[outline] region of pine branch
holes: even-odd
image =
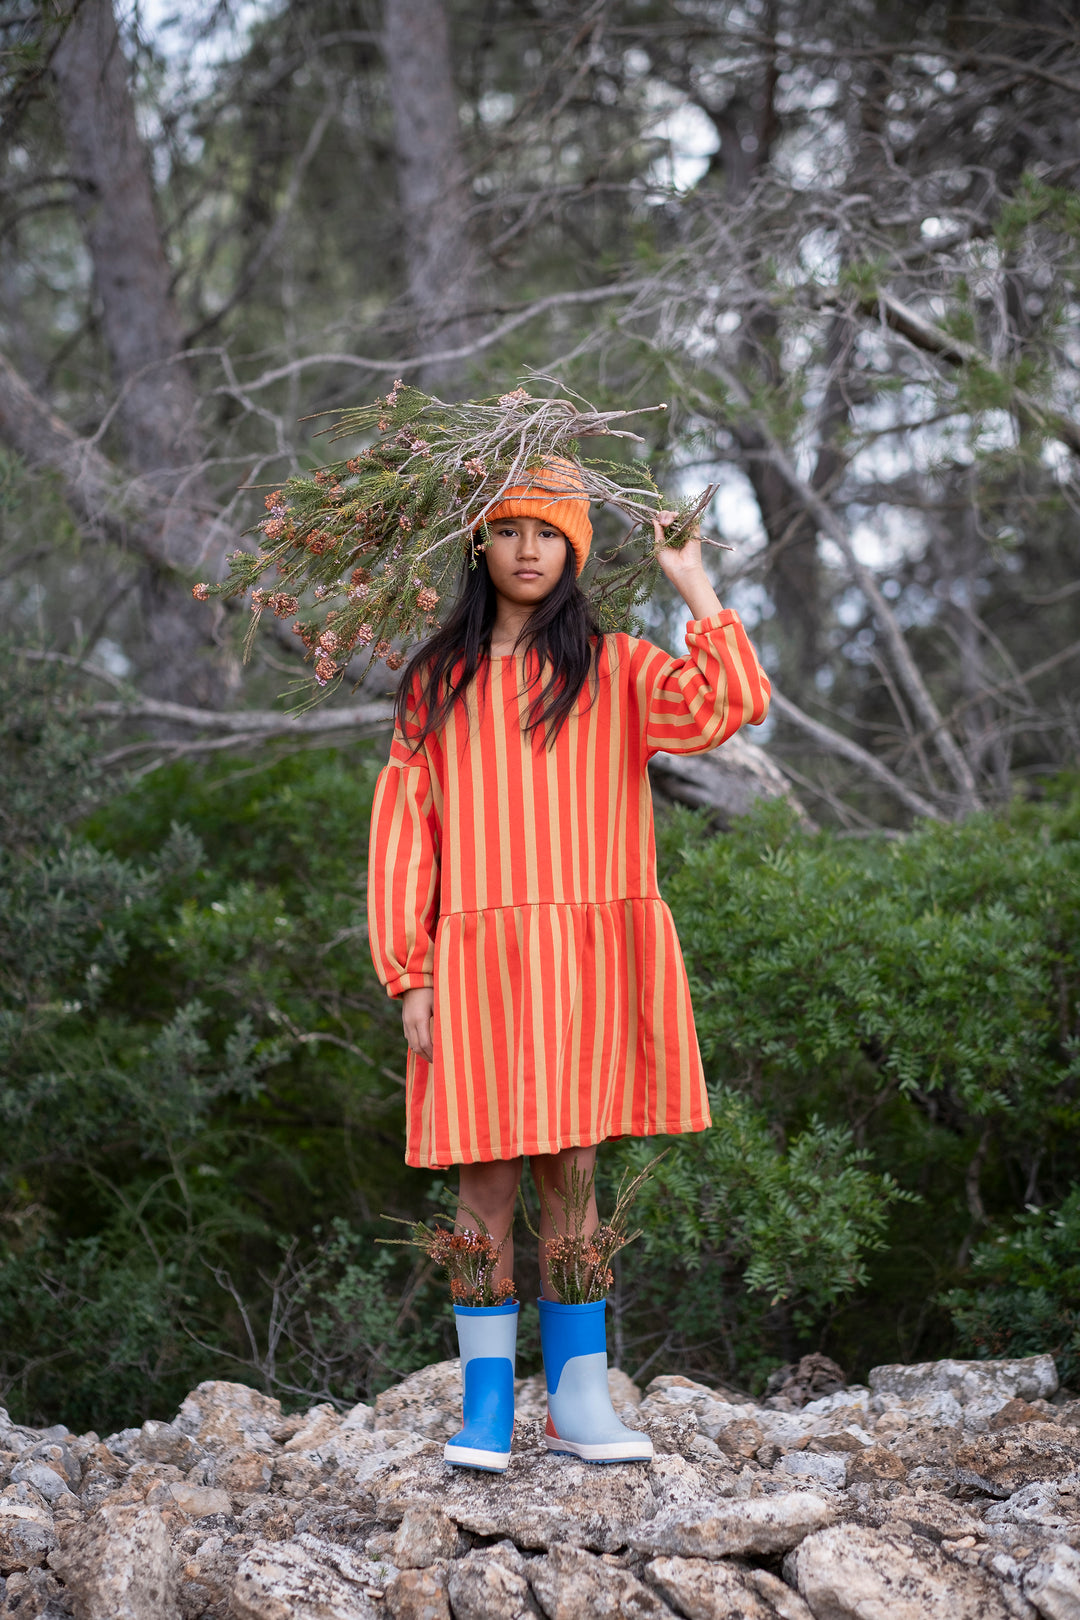
[[[339,414],[325,431],[330,440],[369,440],[367,447],[267,495],[260,550],[233,552],[226,581],[195,586],[196,599],[249,597],[253,612],[248,649],[267,608],[280,619],[305,611],[292,625],[314,664],[315,681],[321,689],[340,684],[353,653],[370,647],[369,662],[382,657],[393,671],[405,661],[401,648],[432,633],[436,605],[457,587],[462,566],[475,563],[487,540],[486,518],[509,489],[521,485],[613,506],[630,518],[630,532],[594,575],[591,592],[600,625],[607,632],[632,626],[634,606],[650,593],[655,571],[654,517],[666,504],[643,464],[579,458],[579,440],[603,436],[642,442],[624,423],[649,409],[602,411],[564,397],[534,398],[521,387],[496,399],[448,404],[398,381],[386,397]],[[665,543],[678,547],[690,533],[711,489],[697,503],[685,503]]]

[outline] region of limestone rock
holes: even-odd
[[[224,1490],[237,1493],[250,1493],[266,1491],[272,1478],[273,1461],[260,1450],[243,1448],[227,1452],[216,1461],[213,1475],[215,1483]]]
[[[296,1540],[276,1543],[259,1540],[239,1563],[231,1595],[232,1613],[236,1620],[375,1620],[379,1612],[369,1594],[384,1589],[377,1581],[377,1567],[346,1549],[310,1535],[300,1535]]]
[[[773,1613],[781,1620],[814,1620],[810,1610],[801,1597],[776,1576],[764,1570],[749,1570],[746,1575],[747,1583],[768,1602]]]
[[[891,1393],[907,1400],[930,1393],[945,1392],[952,1394],[961,1405],[992,1396],[1000,1397],[1003,1402],[1019,1396],[1028,1401],[1051,1396],[1059,1388],[1056,1367],[1051,1355],[1039,1355],[1009,1360],[977,1361],[942,1360],[937,1362],[908,1365],[885,1365],[872,1368],[869,1377],[870,1388],[876,1394]]]
[[[1065,1531],[1080,1520],[1080,1504],[1073,1489],[1063,1490],[1051,1481],[1039,1480],[1022,1487],[1004,1501],[996,1504],[987,1511],[985,1516],[988,1523],[997,1524],[1011,1523],[1023,1527],[1037,1527],[1044,1530]]]
[[[834,1361],[819,1352],[803,1355],[797,1365],[778,1368],[768,1379],[766,1404],[780,1410],[797,1410],[820,1397],[829,1396],[846,1389],[846,1374]]]
[[[1026,1572],[1023,1581],[1023,1592],[1046,1620],[1080,1620],[1080,1554],[1070,1546],[1058,1545]]]
[[[374,1429],[406,1430],[430,1439],[447,1439],[461,1427],[461,1383],[460,1362],[457,1358],[434,1364],[411,1375],[402,1382],[377,1396],[374,1409]]]
[[[143,1425],[135,1444],[138,1454],[148,1461],[172,1465],[187,1470],[200,1460],[204,1452],[201,1446],[174,1424],[148,1419]]]
[[[157,1505],[174,1505],[190,1518],[197,1519],[218,1515],[229,1515],[232,1511],[230,1497],[224,1490],[190,1484],[185,1481],[164,1483],[159,1489],[148,1494],[147,1500]]]
[[[850,1459],[847,1468],[847,1483],[852,1484],[883,1480],[901,1480],[906,1478],[907,1468],[903,1459],[895,1452],[883,1445],[873,1445],[861,1451]]]
[[[698,1509],[680,1508],[662,1511],[650,1522],[633,1531],[628,1545],[643,1553],[709,1558],[786,1552],[810,1534],[829,1524],[835,1516],[835,1507],[821,1496],[807,1492],[788,1492],[782,1494],[732,1502],[702,1503]]]
[[[529,1620],[540,1612],[528,1582],[526,1560],[511,1542],[501,1542],[490,1548],[477,1549],[451,1564],[448,1573],[448,1587],[454,1620]]]
[[[518,1435],[522,1434],[527,1425],[537,1423],[542,1424],[546,1421],[547,1411],[546,1381],[542,1371],[525,1379],[518,1380],[515,1385],[515,1430]]]
[[[837,1525],[806,1538],[792,1559],[799,1589],[817,1620],[940,1620],[1009,1620],[1010,1610],[997,1583],[980,1568],[957,1562],[921,1538],[910,1542],[893,1534],[850,1525]]]
[[[20,1463],[30,1460],[45,1465],[61,1476],[70,1490],[77,1492],[81,1482],[82,1464],[74,1448],[65,1438],[47,1441],[43,1440],[22,1451],[19,1459]]]
[[[707,1482],[701,1470],[682,1456],[661,1454],[655,1457],[646,1470],[657,1510],[696,1505],[716,1494]]]
[[[699,1433],[712,1440],[732,1427],[760,1417],[758,1410],[751,1405],[732,1403],[707,1386],[682,1377],[662,1376],[651,1381],[638,1408],[638,1416],[656,1440],[673,1421],[678,1426],[692,1420]],[[662,1426],[659,1432],[654,1426],[658,1423]]]
[[[166,1521],[158,1509],[137,1504],[105,1506],[67,1536],[63,1549],[50,1560],[64,1582],[78,1620],[180,1620],[178,1575]]]
[[[987,1427],[990,1432],[1017,1424],[1040,1421],[1055,1421],[1057,1415],[1054,1408],[1042,1399],[1035,1403],[1016,1397],[1007,1401],[989,1418]]]
[[[943,1496],[902,1494],[891,1496],[863,1507],[859,1518],[872,1528],[892,1527],[895,1533],[920,1536],[935,1543],[944,1540],[983,1539],[988,1531],[985,1523],[963,1504]]]
[[[174,1421],[174,1427],[214,1453],[235,1450],[269,1453],[274,1449],[273,1432],[282,1421],[280,1401],[244,1385],[223,1381],[205,1381],[185,1398]]]
[[[666,1620],[673,1612],[659,1595],[641,1582],[630,1571],[581,1549],[559,1545],[552,1548],[545,1558],[535,1561],[529,1571],[533,1591],[547,1620],[609,1620]]]
[[[15,1465],[11,1472],[11,1483],[28,1483],[51,1505],[55,1503],[58,1497],[68,1492],[68,1484],[65,1478],[53,1468],[39,1461],[28,1459]]]
[[[375,1411],[373,1407],[360,1403],[342,1417],[329,1405],[317,1406],[305,1414],[301,1423],[286,1439],[284,1450],[288,1457],[309,1458],[317,1464],[337,1468],[347,1468],[361,1463],[371,1454],[391,1450],[400,1440],[417,1438],[409,1429],[374,1428]],[[282,1477],[290,1477],[285,1469]]]
[[[813,1480],[833,1489],[842,1489],[846,1483],[847,1465],[843,1455],[825,1455],[805,1451],[783,1456],[776,1465],[777,1471],[793,1477],[800,1477]]]
[[[451,1620],[446,1574],[443,1568],[425,1568],[404,1568],[387,1586],[385,1592],[385,1608],[393,1620]]]
[[[917,1369],[878,1368],[873,1391],[856,1385],[813,1394],[815,1370],[771,1407],[681,1376],[654,1378],[643,1396],[620,1371],[608,1375],[613,1402],[625,1421],[648,1430],[657,1446],[652,1463],[598,1468],[546,1452],[541,1439],[547,1399],[542,1374],[518,1383],[519,1419],[509,1471],[503,1476],[446,1468],[442,1441],[460,1422],[460,1368],[455,1360],[427,1368],[343,1416],[327,1403],[284,1419],[277,1402],[244,1385],[209,1381],[190,1393],[173,1424],[151,1421],[108,1438],[20,1428],[0,1414],[0,1548],[0,1612],[42,1620],[430,1620],[603,1620],[604,1614],[668,1620],[1044,1620],[1080,1620],[1080,1402],[1049,1404],[1054,1371],[1039,1357],[1011,1363],[940,1363]]]
[[[453,1558],[461,1549],[461,1538],[457,1526],[439,1506],[424,1505],[407,1509],[398,1528],[391,1552],[392,1561],[401,1569],[426,1569],[438,1561]]]
[[[991,1495],[1006,1498],[1033,1480],[1060,1481],[1080,1469],[1080,1433],[1051,1424],[1034,1423],[1005,1429],[992,1434],[972,1438],[956,1448],[954,1462],[956,1478],[960,1483],[974,1485]]]
[[[0,1575],[41,1566],[57,1545],[53,1516],[44,1504],[37,1506],[3,1497],[0,1501]]]
[[[614,1552],[626,1545],[631,1528],[652,1517],[656,1507],[647,1469],[639,1464],[614,1465],[598,1468],[540,1450],[513,1453],[507,1474],[495,1475],[459,1469],[447,1470],[439,1447],[431,1447],[368,1482],[381,1521],[397,1522],[411,1506],[435,1503],[461,1528],[482,1537],[504,1537],[527,1549],[546,1549],[559,1541],[601,1552]]]
[[[752,1417],[736,1418],[736,1419],[721,1426],[710,1436],[722,1452],[729,1457],[747,1459],[753,1457],[764,1442],[765,1436],[760,1424]]]
[[[747,1572],[730,1565],[705,1559],[668,1557],[655,1559],[646,1566],[645,1577],[677,1611],[692,1620],[753,1620],[776,1620],[776,1610],[750,1583]]]
[[[310,1409],[304,1416],[303,1425],[284,1443],[286,1452],[311,1451],[318,1449],[321,1443],[328,1440],[342,1425],[342,1415],[330,1404],[321,1404]]]

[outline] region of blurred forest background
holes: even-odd
[[[860,1375],[873,1361],[1052,1350],[1065,1380],[1080,1381],[1080,654],[1079,29],[1073,7],[1047,0],[182,0],[0,0],[0,997],[0,1398],[20,1420],[109,1428],[168,1414],[198,1378],[239,1376],[294,1402],[357,1400],[451,1349],[441,1286],[401,1250],[374,1246],[383,1212],[413,1217],[438,1206],[441,1181],[402,1166],[402,1032],[369,967],[364,918],[366,823],[390,714],[387,670],[297,718],[285,694],[305,668],[286,624],[239,657],[247,614],[190,599],[262,513],[263,490],[322,460],[316,413],[373,397],[400,375],[451,398],[571,388],[601,407],[653,405],[639,450],[675,498],[718,484],[708,524],[736,547],[714,566],[720,597],[741,610],[777,686],[766,731],[687,772],[657,761],[660,857],[692,977],[716,1126],[674,1145],[640,1203],[643,1239],[622,1258],[611,1310],[616,1359],[634,1377],[677,1370],[760,1389],[775,1365],[819,1347]],[[644,612],[644,632],[674,648],[683,615],[660,590]],[[604,1176],[649,1157],[650,1143],[609,1148]],[[527,1308],[522,1365],[535,1365],[535,1309]]]

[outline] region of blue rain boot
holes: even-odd
[[[588,1462],[605,1463],[652,1460],[654,1446],[647,1435],[626,1428],[614,1414],[608,1387],[605,1323],[606,1300],[574,1306],[540,1299],[539,1304],[541,1342],[548,1397],[549,1414],[544,1438],[551,1451],[572,1454]]]
[[[504,1473],[509,1463],[514,1420],[514,1373],[519,1304],[513,1303],[494,1307],[454,1306],[462,1369],[464,1427],[444,1446],[444,1460],[453,1465]]]

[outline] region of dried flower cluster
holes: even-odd
[[[366,440],[366,447],[266,494],[266,516],[258,526],[259,550],[233,552],[226,581],[196,584],[193,594],[197,600],[251,594],[252,620],[248,646],[266,609],[281,617],[301,613],[293,629],[303,642],[321,688],[336,682],[359,649],[395,670],[404,662],[403,648],[431,633],[438,602],[454,590],[462,559],[475,556],[474,537],[483,538],[484,517],[508,486],[528,481],[551,455],[577,458],[579,438],[603,435],[641,442],[636,434],[612,425],[635,412],[600,412],[563,398],[534,398],[522,387],[488,401],[447,404],[399,381],[385,398],[344,413],[329,431],[332,440]],[[605,629],[628,627],[634,605],[651,591],[655,564],[651,518],[664,502],[641,462],[581,462],[582,487],[591,500],[614,505],[632,521],[631,535],[594,571],[591,595]],[[667,542],[678,545],[689,529],[688,521]],[[333,610],[318,618],[313,609],[333,604]],[[333,617],[333,642],[324,634]],[[275,588],[263,582],[273,573]]]
[[[399,1221],[394,1217],[385,1217],[407,1227],[410,1237],[401,1240],[383,1239],[378,1241],[413,1246],[447,1274],[451,1298],[456,1305],[488,1307],[510,1303],[515,1297],[514,1283],[510,1278],[496,1279],[495,1275],[503,1245],[495,1241],[483,1221],[471,1211],[466,1210],[468,1217],[476,1223],[476,1230],[456,1230],[444,1225]]]
[[[550,1225],[566,1229],[544,1243],[548,1265],[551,1290],[557,1303],[582,1304],[603,1299],[613,1283],[612,1263],[616,1254],[641,1234],[628,1228],[630,1208],[661,1154],[630,1180],[624,1176],[618,1190],[614,1211],[609,1221],[587,1231],[596,1171],[588,1176],[572,1161],[562,1187],[556,1189],[556,1199],[562,1207],[562,1220],[557,1219],[549,1202],[545,1199]],[[542,1235],[529,1225],[535,1236]]]

